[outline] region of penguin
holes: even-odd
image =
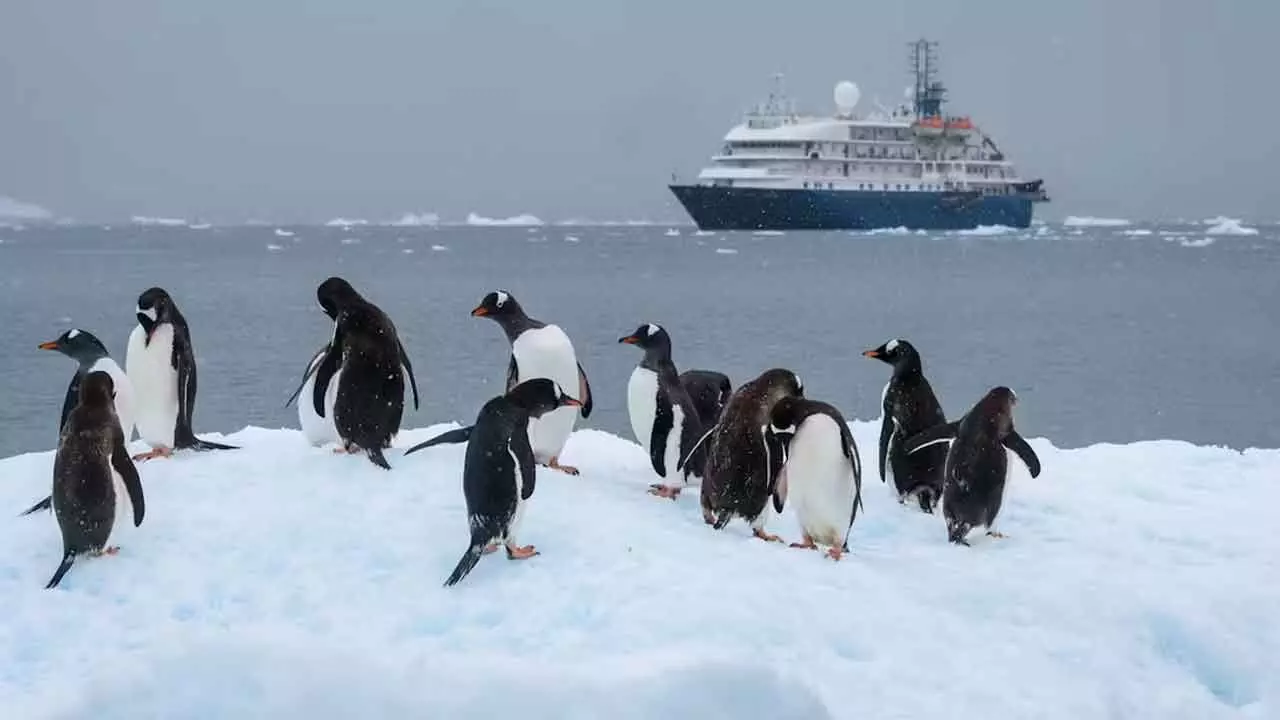
[[[529,558],[540,553],[532,545],[519,546],[516,537],[524,509],[535,488],[536,464],[528,430],[528,422],[560,408],[579,408],[582,402],[567,395],[558,383],[546,378],[534,378],[520,383],[505,393],[486,402],[479,412],[474,425],[450,431],[410,448],[405,455],[430,446],[447,443],[467,442],[463,473],[463,488],[470,531],[469,546],[444,584],[447,588],[459,582],[475,567],[482,555],[496,551],[498,541],[505,545],[508,558],[513,560]]]
[[[923,512],[931,514],[943,490],[943,467],[946,455],[946,447],[935,445],[909,456],[903,449],[905,439],[937,425],[946,423],[944,412],[929,382],[923,374],[922,361],[916,348],[906,340],[892,339],[878,347],[864,352],[864,356],[882,361],[894,369],[882,393],[881,403],[883,415],[879,440],[879,472],[883,483],[891,474],[901,505],[914,496]]]
[[[193,431],[193,413],[197,390],[197,367],[188,324],[171,296],[161,287],[151,287],[139,296],[136,314],[138,323],[129,336],[126,359],[126,372],[132,385],[135,402],[135,419],[138,435],[154,449],[132,457],[136,461],[171,456],[175,449],[213,450],[234,449],[238,447],[197,439]]]
[[[672,359],[671,341],[667,330],[655,324],[643,324],[630,334],[619,339],[618,343],[634,345],[642,349],[644,354],[632,373],[628,383],[627,405],[632,429],[639,444],[648,453],[653,471],[667,482],[650,485],[650,494],[675,500],[692,477],[700,482],[705,458],[705,447],[689,453],[704,431],[703,421],[686,386],[681,382]]]
[[[840,411],[828,403],[796,397],[784,397],[772,407],[768,431],[783,451],[784,462],[773,492],[774,509],[780,513],[788,499],[793,506],[803,534],[803,542],[790,544],[794,548],[816,549],[818,544],[828,546],[827,556],[838,561],[848,549],[847,538],[861,505],[861,463],[858,448],[846,421]]]
[[[788,369],[772,368],[739,387],[731,396],[722,413],[718,424],[706,431],[694,450],[703,443],[709,443],[701,490],[701,504],[704,520],[719,531],[734,517],[740,517],[750,523],[755,537],[772,542],[781,542],[780,537],[763,531],[768,518],[769,499],[783,462],[782,451],[775,436],[767,431],[773,406],[784,397],[803,397],[803,386],[799,377]]]
[[[340,362],[323,387],[323,413],[318,412],[312,402],[298,402],[299,424],[310,445],[317,446],[340,441],[333,419],[333,411],[342,370]],[[362,297],[345,279],[335,276],[327,279],[317,287],[317,298],[323,312],[335,323],[341,306],[350,303],[362,303],[372,307],[381,315],[387,325],[395,327],[387,314]],[[303,381],[286,402],[286,406],[298,397],[311,398],[315,390],[315,373],[332,347],[327,342],[313,357],[303,375]],[[400,354],[400,362],[412,388],[415,410],[419,409],[419,395],[411,360],[397,336],[397,347]]]
[[[399,431],[404,407],[405,375],[402,371],[402,351],[395,330],[388,317],[375,306],[366,302],[350,302],[343,306],[338,315],[329,351],[325,353],[316,371],[312,397],[308,399],[319,417],[326,417],[325,398],[330,381],[340,366],[342,370],[331,414],[341,444],[334,453],[352,453],[363,451],[373,464],[387,470],[392,469],[382,453]]]
[[[83,377],[90,372],[101,371],[108,373],[113,381],[114,392],[113,407],[119,419],[126,444],[132,439],[134,424],[132,386],[126,374],[110,356],[102,342],[93,334],[73,327],[54,340],[37,345],[39,349],[57,351],[77,361],[78,366],[69,383],[60,416],[59,430],[64,426],[69,415],[79,402],[79,390]],[[20,514],[25,516],[43,510],[51,510],[51,497],[46,497]]]
[[[950,542],[968,546],[966,536],[974,527],[983,526],[990,537],[1001,538],[1005,535],[991,529],[1002,504],[1008,468],[1007,448],[1019,456],[1034,478],[1040,474],[1041,466],[1037,454],[1014,428],[1012,412],[1017,402],[1015,393],[1006,386],[993,387],[961,420],[935,426],[913,436],[905,442],[904,451],[911,454],[936,444],[949,443],[945,460],[942,508]]]
[[[723,373],[708,370],[694,369],[680,373],[679,379],[692,399],[703,428],[708,428],[717,423],[721,411],[732,393],[733,388],[729,378]]]
[[[132,506],[134,527],[141,526],[145,513],[145,502],[138,472],[124,444],[124,435],[112,403],[113,383],[110,374],[104,371],[92,371],[84,376],[80,384],[78,404],[71,412],[61,434],[54,461],[52,505],[62,536],[63,557],[45,589],[56,587],[79,555],[116,554],[119,548],[106,546],[114,525],[116,502],[112,469],[121,476]]]
[[[574,427],[577,412],[584,419],[589,418],[593,405],[590,385],[569,338],[559,326],[530,318],[515,298],[507,290],[497,290],[487,294],[471,313],[473,317],[487,317],[498,323],[508,339],[511,349],[505,386],[508,391],[521,382],[538,377],[547,377],[563,387],[577,388],[580,406],[560,407],[529,422],[530,440],[537,463],[570,475],[579,475],[577,467],[559,464],[559,457]]]

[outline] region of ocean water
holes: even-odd
[[[705,233],[661,227],[185,227],[156,226],[0,228],[0,457],[55,447],[60,406],[75,363],[35,347],[73,326],[98,334],[121,365],[138,295],[154,284],[169,290],[191,326],[199,371],[196,432],[231,432],[247,426],[297,427],[296,406],[284,407],[312,354],[330,337],[331,325],[315,301],[315,287],[329,275],[341,275],[394,319],[417,372],[423,406],[405,411],[405,428],[445,421],[469,422],[484,400],[502,391],[509,347],[497,324],[468,314],[485,293],[499,287],[513,293],[532,317],[561,325],[573,340],[593,388],[596,414],[578,425],[630,436],[624,386],[640,352],[616,341],[644,322],[662,323],[672,335],[677,367],[721,370],[737,384],[777,365],[799,373],[809,396],[833,403],[851,419],[876,419],[889,367],[860,354],[895,336],[915,343],[948,417],[958,417],[994,385],[1008,385],[1019,394],[1016,421],[1022,433],[1063,447],[1167,439],[1236,448],[1280,446],[1280,335],[1275,318],[1280,304],[1280,226],[1260,226],[1253,235],[1212,235],[1202,222],[1118,227],[1069,227],[1057,224],[989,234],[930,233]]]

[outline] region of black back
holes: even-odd
[[[733,390],[732,385],[727,375],[716,371],[693,369],[680,374],[679,379],[691,398],[703,427],[709,428],[716,423]]]
[[[341,277],[333,276],[322,282],[317,288],[317,299],[324,313],[335,322],[335,335],[338,317],[343,309],[349,307],[360,307],[367,313],[377,316],[377,322],[394,340],[399,362],[408,376],[413,396],[415,410],[419,408],[419,394],[411,361],[398,335],[395,324],[387,313],[358,293],[350,283]],[[319,373],[323,367],[325,371],[323,376],[318,375],[314,385],[316,397],[320,398],[316,412],[323,418],[323,399],[332,376],[341,368],[342,351],[336,348],[332,340],[321,351],[326,357],[318,364],[309,366],[309,371],[304,374],[298,389],[290,399],[296,396],[312,373]]]
[[[336,323],[332,349],[319,364],[312,399],[318,415],[324,417],[324,389],[340,365],[343,371],[339,382],[334,411],[335,427],[343,440],[364,450],[375,464],[390,469],[380,451],[389,446],[394,435],[399,432],[404,406],[405,382],[401,367],[401,352],[396,336],[385,315],[361,303],[351,303],[341,310]]]

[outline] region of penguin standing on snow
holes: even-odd
[[[837,561],[848,551],[847,537],[861,504],[861,463],[856,443],[842,414],[830,404],[798,397],[784,397],[773,406],[768,431],[784,451],[784,464],[775,485],[773,496],[775,510],[781,512],[787,500],[791,502],[803,533],[803,542],[790,544],[795,548],[815,549],[819,543],[828,547],[827,555]]]
[[[124,445],[124,436],[112,403],[113,381],[105,371],[92,371],[82,379],[79,392],[79,403],[71,412],[63,428],[54,460],[52,505],[61,533],[63,544],[63,559],[45,589],[57,586],[79,555],[115,554],[119,548],[106,545],[112,531],[115,517],[116,499],[112,470],[120,474],[129,496],[135,528],[142,523],[145,512],[143,492],[137,471]]]
[[[318,411],[311,401],[298,402],[298,411],[300,426],[306,438],[312,445],[317,446],[330,442],[341,442],[333,419],[338,387],[341,382],[342,366],[339,358],[331,376],[321,385],[318,391],[324,394],[323,411]],[[382,310],[365,299],[345,279],[335,276],[325,280],[317,287],[317,299],[324,313],[336,324],[341,307],[354,303],[368,307],[382,318],[384,324],[394,328],[394,324]],[[332,343],[326,343],[313,357],[303,377],[302,383],[286,402],[286,406],[297,397],[312,398],[317,391],[317,370],[332,350]],[[396,342],[404,372],[408,377],[413,393],[415,410],[419,409],[419,396],[411,361],[396,333]]]
[[[113,406],[119,420],[126,444],[132,437],[134,425],[132,386],[126,374],[110,356],[103,343],[91,333],[78,329],[70,329],[54,340],[40,344],[38,349],[57,351],[77,361],[78,366],[69,383],[61,413],[59,424],[60,432],[72,410],[79,404],[79,390],[82,380],[88,373],[98,371],[106,372],[112,379],[114,389]],[[46,497],[20,514],[28,515],[38,511],[51,509],[51,497]]]
[[[1017,400],[1012,389],[1001,386],[992,389],[967,413],[958,421],[936,426],[907,440],[904,449],[909,455],[936,444],[950,442],[945,459],[943,501],[942,506],[950,543],[969,545],[965,537],[973,527],[987,527],[987,535],[997,538],[1005,536],[991,529],[1001,507],[1008,469],[1007,448],[1019,456],[1033,478],[1038,477],[1041,467],[1036,453],[1014,428],[1012,412]]]
[[[680,374],[679,379],[692,400],[703,427],[709,428],[718,422],[721,411],[731,395],[733,390],[731,382],[725,374],[711,370],[691,369]]]
[[[163,288],[153,287],[140,294],[136,314],[138,323],[129,337],[126,359],[126,372],[132,385],[135,402],[135,420],[140,437],[152,446],[152,450],[133,457],[137,461],[172,455],[175,449],[213,450],[239,448],[196,438],[193,431],[193,414],[197,388],[197,367],[189,329],[186,320],[169,294]]]
[[[882,482],[887,481],[887,475],[892,475],[901,504],[914,495],[922,512],[931,513],[943,490],[943,468],[947,449],[939,444],[908,455],[902,446],[906,439],[918,433],[946,422],[942,408],[928,380],[924,377],[920,355],[910,342],[893,338],[879,347],[863,352],[864,356],[876,359],[892,366],[893,372],[882,393],[883,418],[879,441],[879,470]]]
[[[583,419],[589,418],[593,405],[591,390],[586,375],[577,359],[572,342],[560,327],[530,318],[512,295],[504,289],[488,293],[472,311],[472,316],[490,318],[499,324],[510,343],[511,350],[505,387],[508,391],[521,382],[540,377],[551,379],[562,387],[577,389],[580,406],[562,407],[529,421],[530,440],[537,463],[573,475],[579,474],[578,468],[559,464],[559,457],[573,429],[578,411]]]
[[[701,490],[701,503],[704,520],[718,530],[723,528],[734,517],[740,517],[750,523],[755,537],[768,541],[781,542],[781,538],[763,531],[768,519],[768,506],[775,482],[783,464],[783,451],[774,435],[767,432],[773,406],[785,397],[803,397],[803,387],[799,377],[789,370],[775,367],[739,387],[730,398],[722,413],[718,424],[705,433],[699,444],[709,443]]]
[[[632,428],[637,440],[649,455],[652,467],[659,477],[670,481],[650,485],[650,494],[675,499],[693,476],[700,481],[705,460],[705,447],[690,453],[704,432],[703,422],[685,385],[681,383],[672,359],[670,336],[665,329],[655,324],[640,325],[632,334],[619,339],[619,343],[635,345],[644,351],[644,355],[631,374],[628,384],[627,404]]]
[[[538,554],[534,546],[518,546],[516,536],[525,505],[534,492],[536,468],[528,430],[529,422],[557,409],[581,407],[579,401],[566,395],[559,384],[545,378],[535,378],[520,383],[503,395],[490,400],[481,408],[474,425],[447,432],[406,450],[405,455],[430,446],[446,443],[467,442],[463,473],[463,486],[470,530],[470,545],[445,583],[449,587],[463,579],[475,566],[483,554],[496,551],[498,542],[505,544],[509,560],[525,559]]]

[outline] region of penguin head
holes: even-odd
[[[106,405],[114,400],[114,383],[110,375],[104,371],[93,371],[85,375],[81,382],[79,392],[80,403],[87,406]]]
[[[790,370],[782,368],[774,368],[763,372],[757,381],[762,385],[784,396],[804,397],[803,383],[797,374]]]
[[[868,350],[862,353],[866,357],[880,360],[892,366],[897,366],[919,356],[916,350],[908,341],[901,339],[892,339],[876,348]]]
[[[670,339],[666,330],[661,326],[651,323],[641,324],[632,334],[619,338],[618,343],[635,345],[647,351],[657,349],[670,348]]]
[[[801,408],[802,398],[790,396],[781,399],[772,406],[769,418],[769,422],[764,431],[779,441],[784,451],[788,451],[790,443],[802,418]]]
[[[582,407],[582,402],[567,395],[558,384],[547,378],[532,378],[517,385],[507,392],[506,397],[514,404],[528,412],[531,417],[539,417],[561,407]]]
[[[473,317],[488,317],[496,319],[522,314],[521,306],[511,294],[505,290],[496,290],[487,294],[477,306],[470,312]]]
[[[340,277],[333,276],[327,279],[318,286],[316,292],[318,301],[324,311],[331,319],[336,321],[341,308],[352,300],[357,299],[361,297],[349,282]]]
[[[136,316],[139,323],[146,333],[148,343],[157,325],[170,321],[175,308],[171,296],[161,287],[152,287],[143,292],[139,297],[137,304]]]
[[[84,364],[88,364],[108,355],[106,348],[96,336],[86,331],[74,328],[66,331],[54,340],[40,344],[38,348],[44,350],[52,350],[60,352]]]
[[[975,409],[983,418],[995,425],[1001,435],[1006,434],[1013,424],[1012,415],[1017,402],[1016,393],[1006,386],[998,386],[989,390],[979,403]]]

